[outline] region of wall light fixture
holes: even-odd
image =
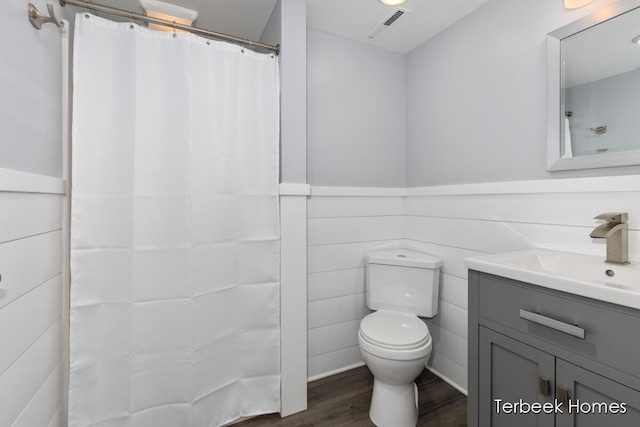
[[[580,8],[589,4],[593,2],[595,0],[564,0],[564,7],[567,9],[575,9]]]

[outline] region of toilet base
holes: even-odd
[[[374,384],[369,415],[372,422],[378,427],[416,427],[418,418],[418,390],[416,384],[412,382],[406,385],[390,385],[374,379]]]

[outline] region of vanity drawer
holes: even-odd
[[[491,327],[489,320],[509,328],[630,374],[640,378],[640,314],[635,310],[523,283],[481,273],[479,280],[479,302],[478,311],[480,324]],[[580,329],[584,330],[584,339],[571,334],[580,335]]]

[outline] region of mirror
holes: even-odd
[[[623,0],[555,31],[547,35],[547,170],[552,171],[597,168],[640,164],[640,0]]]

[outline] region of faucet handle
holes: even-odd
[[[620,224],[628,222],[628,213],[624,212],[610,212],[608,213],[603,213],[597,216],[593,219],[600,219],[605,220],[609,223],[616,224]]]

